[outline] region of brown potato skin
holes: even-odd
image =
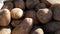
[[[7,26],[10,22],[11,18],[10,11],[7,9],[4,9],[0,10],[0,26]]]
[[[23,15],[23,10],[19,8],[15,8],[11,10],[11,17],[14,19],[18,19],[22,17]]]
[[[26,0],[26,7],[29,9],[33,8],[38,4],[40,3],[39,0]]]
[[[40,22],[43,24],[45,24],[51,20],[52,16],[52,11],[49,9],[45,8],[43,9],[39,9],[36,14],[37,18],[39,21]],[[47,12],[47,13],[46,14],[46,12]]]
[[[60,22],[54,21],[47,23],[44,27],[45,31],[50,33],[54,33],[56,31],[60,29]]]
[[[13,8],[13,3],[10,1],[5,1],[3,6],[2,9],[7,9],[12,10]]]
[[[21,23],[21,20],[12,20],[11,24],[14,28],[15,27]]]
[[[25,5],[23,0],[14,0],[15,8],[18,8],[25,9]]]
[[[55,4],[50,7],[50,8],[53,12],[53,16],[54,20],[60,21],[60,4]]]
[[[29,32],[33,25],[33,21],[32,18],[25,18],[21,23],[21,24],[16,27],[12,32],[12,34],[29,34]]]

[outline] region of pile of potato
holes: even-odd
[[[0,34],[60,34],[60,11],[59,13],[60,9],[60,0],[2,0],[4,1],[4,5],[3,6],[0,10]],[[1,4],[1,3],[0,2],[0,4]]]

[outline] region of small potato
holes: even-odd
[[[3,9],[7,9],[12,10],[13,8],[13,3],[11,1],[8,1],[4,2],[4,4],[2,8]]]
[[[43,24],[44,24],[50,21],[52,17],[52,11],[49,9],[45,8],[43,9],[39,9],[37,12],[37,19]]]
[[[11,24],[14,28],[15,27],[21,23],[21,20],[12,20]]]
[[[40,10],[38,9],[46,8],[46,4],[44,3],[40,3],[36,5],[36,9],[34,10]]]
[[[0,34],[11,34],[11,29],[9,28],[4,28],[0,30]]]
[[[31,29],[33,25],[33,19],[31,18],[26,18],[21,22],[22,23],[18,25],[12,32],[12,34],[29,34],[29,32]]]
[[[56,1],[58,0],[42,0],[40,1],[50,6],[56,4],[60,4],[60,0]]]
[[[54,22],[51,22],[47,23],[44,27],[45,31],[50,32],[48,33],[53,33],[58,30],[60,29],[60,22],[52,21]]]
[[[15,8],[11,10],[11,17],[14,19],[18,19],[22,17],[23,15],[23,10],[19,8]]]
[[[59,30],[54,33],[56,34],[60,34],[60,30]]]
[[[55,4],[50,7],[53,12],[53,18],[58,21],[60,21],[60,4]]]
[[[26,0],[26,7],[29,9],[33,8],[38,4],[40,3],[39,0]]]
[[[23,0],[14,0],[15,8],[18,8],[25,9],[25,5]]]
[[[32,34],[44,34],[43,30],[40,28],[38,28],[31,33]]]
[[[7,9],[4,9],[0,10],[0,26],[7,26],[10,22],[11,18],[10,11]]]

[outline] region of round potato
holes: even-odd
[[[37,15],[38,20],[43,24],[44,24],[50,21],[52,17],[52,11],[50,9],[44,8],[45,9],[40,9],[38,10],[36,15]]]
[[[14,19],[18,19],[22,17],[23,15],[23,10],[19,8],[15,8],[11,10],[11,17]]]

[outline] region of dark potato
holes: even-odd
[[[15,8],[18,8],[25,9],[25,5],[23,0],[14,0]]]
[[[60,4],[55,4],[50,7],[53,12],[53,18],[58,21],[60,21]]]
[[[33,8],[38,4],[40,3],[39,0],[26,0],[26,7],[29,9]]]
[[[14,19],[18,19],[22,17],[23,15],[23,10],[19,8],[15,8],[11,10],[11,17]]]
[[[50,23],[46,24],[44,28],[45,30],[46,31],[50,33],[54,33],[56,31],[60,29],[60,22],[56,22],[54,21],[52,22],[48,22]]]
[[[12,32],[12,34],[28,34],[31,29],[33,25],[33,19],[31,18],[25,18],[22,22],[22,23],[17,26]]]
[[[3,9],[7,9],[12,10],[13,8],[13,3],[11,1],[8,1],[4,2],[4,4],[2,8]]]
[[[44,24],[50,21],[52,17],[52,11],[49,9],[45,8],[43,9],[39,9],[37,12],[37,17],[39,21],[43,24]]]
[[[10,22],[11,18],[10,11],[7,9],[4,9],[0,10],[0,26],[7,26]]]

